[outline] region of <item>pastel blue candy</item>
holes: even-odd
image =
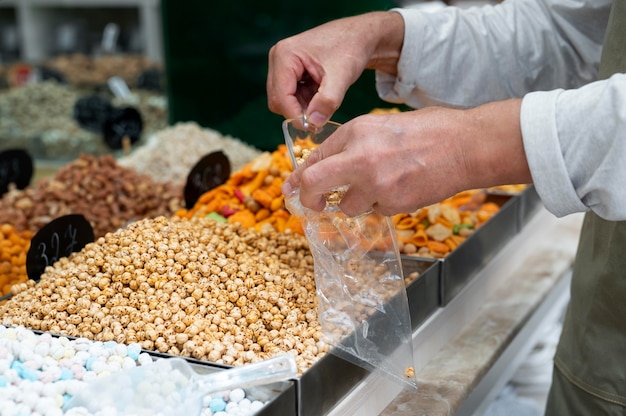
[[[64,405],[70,400],[72,396],[66,393],[62,396],[63,404]]]
[[[224,411],[226,407],[226,402],[221,398],[212,398],[210,402],[209,401],[209,406],[210,410],[214,413],[222,411]]]
[[[107,349],[113,348],[118,344],[114,341],[106,341],[105,343],[104,341],[103,347]]]
[[[31,381],[36,381],[39,379],[39,375],[38,371],[24,366],[22,366],[21,371],[19,370],[18,369],[18,373],[22,379],[28,380]]]
[[[136,361],[138,358],[141,352],[141,348],[140,346],[136,344],[132,344],[127,347],[127,356]]]
[[[93,363],[97,361],[99,359],[96,357],[92,357],[94,356],[90,357],[86,360],[85,367],[87,371],[92,371],[92,369]]]
[[[0,388],[3,388],[8,386],[8,381],[5,375],[0,375]]]
[[[24,366],[22,362],[18,360],[13,360],[10,366],[10,368],[15,370],[19,372],[21,368],[25,367]]]
[[[63,368],[61,371],[60,380],[70,380],[74,378],[74,375],[72,371],[66,368]]]

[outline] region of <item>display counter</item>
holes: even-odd
[[[436,312],[413,333],[415,366],[418,383],[418,391],[402,391],[402,387],[379,374],[370,374],[330,411],[329,415],[449,415],[453,414],[470,415],[489,403],[510,378],[517,367],[537,342],[542,323],[552,320],[562,309],[569,297],[569,284],[582,218],[580,214],[558,219],[541,207],[528,223],[476,276],[450,303]]]

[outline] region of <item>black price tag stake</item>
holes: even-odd
[[[231,165],[227,156],[221,151],[217,151],[209,154],[200,159],[192,169],[188,175],[186,185],[184,189],[184,196],[187,209],[191,209],[200,196],[206,192],[224,183],[230,177],[231,169]]]
[[[111,115],[114,108],[111,102],[106,98],[96,95],[93,95],[79,98],[75,103],[73,109],[73,117],[80,127],[84,129],[95,133],[102,134],[104,129],[104,125],[106,121]]]
[[[103,129],[104,140],[109,147],[114,150],[118,150],[124,148],[124,143],[126,139],[132,144],[140,140],[143,127],[143,120],[139,111],[132,107],[126,107],[122,108],[115,108],[110,114],[104,124]]]
[[[33,174],[33,160],[29,153],[20,149],[12,149],[0,152],[0,195],[5,194],[8,190],[10,184],[15,184],[17,189],[23,189],[29,185]]]
[[[31,241],[31,245],[27,254],[26,263],[27,274],[30,280],[40,281],[39,280],[46,267],[52,265],[62,257],[68,257],[71,253],[80,251],[87,244],[94,241],[94,233],[91,225],[81,214],[72,214],[57,218],[44,226],[37,232]]]

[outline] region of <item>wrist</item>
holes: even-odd
[[[472,186],[477,188],[508,184],[531,183],[531,177],[523,144],[520,122],[521,99],[512,99],[503,101],[485,104],[467,111],[472,121],[473,129],[466,147],[469,156],[468,171],[468,177],[473,178]]]
[[[373,69],[394,75],[397,75],[397,65],[401,54],[404,38],[405,27],[403,18],[400,13],[393,11],[387,11],[385,12],[376,12],[372,15],[376,20],[376,24],[371,33],[375,35],[377,39],[374,50],[366,67],[369,69]]]

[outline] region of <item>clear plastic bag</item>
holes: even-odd
[[[333,346],[333,353],[370,371],[379,370],[405,385],[416,389],[410,316],[400,257],[393,227],[389,218],[373,211],[354,217],[347,217],[338,207],[338,203],[329,203],[321,213],[306,208],[300,203],[299,190],[284,200],[290,212],[301,220],[314,260],[315,278],[318,301],[318,315],[326,341]],[[284,129],[286,139],[294,140],[296,135],[292,127]]]

